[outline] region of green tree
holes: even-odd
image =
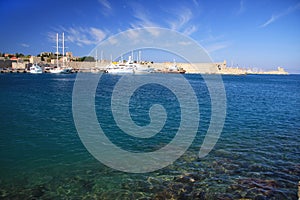
[[[80,61],[89,62],[95,62],[95,58],[91,56],[85,56],[81,58]]]
[[[15,53],[15,55],[17,58],[21,58],[25,57],[24,54],[20,53]]]

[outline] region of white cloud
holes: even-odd
[[[199,6],[199,2],[196,0],[192,0],[194,4],[198,7]]]
[[[260,26],[262,28],[267,26],[272,23],[280,17],[278,16],[276,16],[272,15],[270,19]]]
[[[174,30],[179,31],[186,35],[190,35],[195,32],[197,31],[197,29],[196,25],[192,24],[191,21],[194,17],[194,14],[190,8],[184,7],[179,7],[181,8],[177,8],[176,11],[172,12],[172,19],[167,21],[167,22],[172,30]]]
[[[132,4],[131,6],[133,11],[133,15],[136,19],[136,21],[131,23],[131,28],[135,29],[140,28],[161,27],[163,27],[162,26],[154,22],[150,19],[150,15],[148,15],[146,9],[142,6],[138,4]],[[159,34],[159,32],[155,29],[148,29],[149,32],[154,36],[158,36]],[[133,32],[132,35],[132,37],[136,37],[135,34],[138,34]]]
[[[101,5],[103,7],[102,11],[102,15],[103,14],[107,16],[110,15],[112,11],[112,7],[109,1],[107,0],[98,0],[98,1]]]
[[[96,41],[102,41],[106,36],[105,32],[99,29],[92,27],[90,28],[91,34],[94,38],[95,40]]]
[[[25,43],[23,43],[19,44],[23,47],[27,48],[31,46],[30,45]]]
[[[149,15],[146,15],[145,10],[143,8],[139,8],[141,6],[136,7],[138,8],[132,9],[134,10],[133,16],[138,20],[136,23],[132,23],[131,25],[133,28],[137,28],[137,27],[141,28],[146,27],[159,27],[159,25],[155,23],[151,20],[150,21]]]
[[[106,0],[98,0],[98,1],[101,5],[107,9],[111,9],[111,7],[110,3]]]
[[[269,25],[282,17],[287,15],[299,9],[300,9],[300,3],[299,3],[295,5],[290,7],[287,9],[276,15],[272,15],[271,18],[261,25],[259,26],[262,28],[263,28]]]
[[[133,41],[135,41],[135,39],[139,38],[139,32],[134,29],[138,28],[139,27],[135,27],[135,25],[132,25],[132,27],[133,29],[129,29],[126,33],[128,38],[129,38]]]
[[[206,49],[209,53],[211,53],[219,50],[224,49],[230,46],[231,44],[231,42],[227,41],[224,35],[213,35],[211,29],[210,31],[209,29],[208,34],[204,39],[200,40],[200,42]]]
[[[175,20],[169,21],[170,27],[171,29],[175,30],[179,30],[184,26],[192,19],[193,15],[192,11],[189,9],[185,7],[181,8],[177,10],[180,10],[180,12],[174,12],[174,13],[178,13],[179,14],[175,16]]]
[[[217,43],[210,44],[206,46],[206,50],[210,53],[223,49],[228,48],[226,47],[230,46],[230,43],[228,42],[215,42]]]
[[[240,0],[240,5],[239,9],[237,13],[237,15],[239,15],[243,13],[245,11],[244,0]]]
[[[190,26],[183,31],[183,34],[187,35],[191,35],[193,33],[197,31],[197,29],[195,25],[192,25]]]
[[[107,34],[103,30],[93,27],[62,27],[62,26],[55,30],[60,34],[62,33],[60,32],[65,32],[65,38],[66,42],[74,43],[75,44],[79,46],[90,45],[94,45],[105,39]],[[52,32],[48,34],[48,38],[52,41],[56,41],[56,33]]]
[[[170,28],[170,29],[182,32],[183,34],[190,35],[196,31],[197,31],[197,27],[189,22],[191,21],[191,20],[194,16],[192,10],[186,7],[178,7],[171,12],[172,13],[166,13],[172,17],[172,19],[163,21],[155,22],[152,17],[151,12],[150,14],[146,8],[144,8],[141,4],[133,3],[135,4],[132,3],[128,5],[130,5],[132,9],[132,14],[133,16],[136,20],[131,23],[130,24],[131,28],[135,29],[138,28],[157,27],[161,27],[162,28],[167,26],[163,23],[167,23]],[[149,32],[154,36],[158,36],[159,32],[155,29],[149,29]],[[198,5],[198,1],[194,1],[194,3]],[[134,37],[134,35],[131,36]]]

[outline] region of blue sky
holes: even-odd
[[[72,51],[75,56],[87,56],[98,43],[117,33],[133,28],[150,27],[160,27],[172,29],[190,37],[206,49],[214,61],[220,61],[227,60],[228,65],[269,70],[281,66],[291,73],[300,73],[300,0],[230,0],[226,1],[218,0],[183,0],[179,1],[161,0],[80,0],[76,1],[66,0],[42,0],[38,1],[32,0],[0,0],[1,29],[0,34],[0,52],[13,53],[19,52],[35,55],[42,51],[55,52],[55,34],[65,32],[67,51]]]

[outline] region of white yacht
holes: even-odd
[[[106,68],[107,73],[116,74],[134,74],[134,66],[132,61],[131,60],[131,56],[129,56],[129,60],[125,63],[124,63],[122,58],[121,61],[117,64],[115,64],[111,62]]]
[[[153,73],[155,72],[154,68],[152,68],[149,66],[142,65],[138,63],[134,63],[131,56],[129,56],[129,60],[128,61],[125,65],[128,67],[131,67],[133,70],[135,75],[136,74],[146,74]]]
[[[131,56],[129,56],[129,58],[127,62],[125,63],[124,64],[121,60],[118,64],[110,63],[106,68],[107,73],[118,74],[147,74],[155,72],[153,68],[147,67],[142,65],[138,63],[134,63]]]
[[[39,65],[35,64],[33,64],[30,68],[30,73],[35,74],[41,74],[42,73],[42,69]]]
[[[66,68],[60,67],[55,67],[49,70],[50,73],[59,74],[64,74],[71,73],[72,69],[73,68],[64,67]]]
[[[150,66],[147,67],[139,64],[138,64],[136,65],[135,65],[134,69],[134,73],[137,74],[146,74],[153,73],[155,72],[154,68],[150,68]]]
[[[109,64],[106,68],[106,72],[108,73],[115,74],[134,74],[134,69],[130,66],[126,66],[126,64],[118,63],[120,64],[114,64],[113,63]]]

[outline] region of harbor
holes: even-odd
[[[176,67],[173,62],[165,62],[159,63],[149,62],[145,62],[137,63],[135,60],[134,63],[145,68],[152,69],[150,73],[176,73],[199,74],[210,74],[233,75],[261,74],[285,75],[290,74],[281,67],[276,68],[278,69],[268,71],[262,70],[256,70],[244,68],[234,67],[227,66],[226,61],[222,62],[210,63],[176,63]],[[69,69],[69,73],[79,73],[77,72],[86,73],[106,73],[108,67],[111,63],[111,61],[103,60],[96,63],[88,61],[78,62],[80,61],[72,61],[67,63],[67,66],[61,68],[63,69]],[[5,66],[0,67],[0,73],[30,73],[30,67],[34,65],[33,63],[20,63],[12,62],[11,65],[4,67]],[[58,65],[44,62],[39,62],[38,65],[41,66],[43,73],[51,73],[50,70],[55,68]],[[114,63],[117,64],[117,62]],[[0,65],[1,66],[1,61]]]
[[[14,1],[2,0],[0,8],[1,23],[0,40],[0,200],[300,200],[300,61],[299,57],[300,47],[300,0],[284,1],[217,1],[185,0],[181,1],[161,0],[143,1],[139,0],[51,1]]]
[[[61,38],[57,32],[56,35],[56,52],[42,52],[37,56],[18,54],[1,53],[0,60],[0,73],[28,73],[39,74],[44,73],[65,74],[82,72],[85,73],[101,73],[124,74],[143,74],[156,73],[201,74],[210,74],[233,75],[262,74],[284,75],[288,74],[283,67],[279,67],[275,70],[266,71],[248,68],[228,66],[226,59],[222,62],[198,63],[176,62],[175,59],[171,63],[170,61],[164,62],[158,62],[142,60],[141,55],[141,51],[139,50],[135,60],[133,50],[127,60],[123,59],[122,54],[119,61],[113,61],[111,54],[111,59],[107,60],[103,58],[103,51],[101,51],[101,58],[98,60],[98,50],[95,51],[95,57],[89,55],[81,58],[74,56],[72,52],[66,52],[65,39],[65,35],[62,31]]]

